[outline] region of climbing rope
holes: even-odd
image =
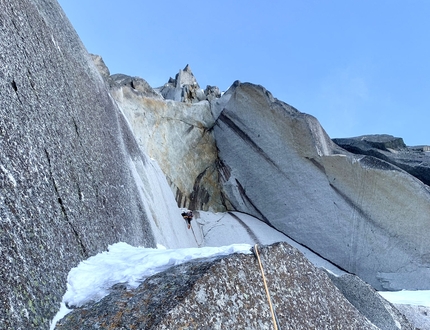
[[[253,250],[256,257],[259,263],[260,268],[263,280],[266,293],[272,316],[274,327],[275,330],[281,330],[279,326],[279,324],[276,313],[272,304],[271,299],[266,280],[262,263],[259,255],[258,248],[258,244],[255,244]]]
[[[197,245],[199,246],[197,247],[201,247],[201,246],[203,243],[204,238],[203,237],[202,230],[200,225],[197,221],[197,218],[194,219],[196,220],[194,220],[198,227],[200,231],[202,237],[202,241],[199,243],[195,233],[194,230],[193,226],[192,226],[190,222],[190,225],[189,230],[190,228],[192,232]],[[196,215],[199,216],[199,214],[197,211]]]
[[[191,225],[190,229],[191,229],[196,242],[199,247],[200,247],[203,242],[203,240],[200,244],[198,241],[193,228]]]

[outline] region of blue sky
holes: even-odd
[[[403,138],[407,145],[430,144],[429,128],[430,124],[430,1],[424,0],[399,1],[395,0],[302,0],[298,1],[283,0],[257,1],[253,0],[219,1],[172,0],[156,1],[132,0],[58,0],[89,52],[101,55],[112,73],[121,73],[144,78],[153,87],[161,86],[188,63],[202,88],[214,84],[224,91],[236,80],[263,85],[277,98],[318,119],[331,138],[370,134],[389,134]]]

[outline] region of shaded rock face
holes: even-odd
[[[368,155],[381,159],[402,169],[414,176],[427,185],[430,185],[430,153],[428,152],[426,147],[408,147],[404,144],[403,139],[391,136],[392,135],[367,135],[352,138],[332,139],[336,144],[350,152],[355,154]]]
[[[44,0],[0,1],[0,210],[0,299],[1,303],[0,322],[2,329],[36,329],[48,328],[50,320],[56,313],[64,291],[68,271],[84,258],[107,249],[107,245],[119,241],[151,247],[155,245],[144,208],[129,168],[130,160],[145,166],[145,161],[124,118],[108,94],[104,83],[73,29],[56,1]]]
[[[217,149],[211,128],[215,124],[209,102],[188,103],[164,100],[149,85],[139,90],[136,86],[136,81],[144,80],[123,75],[113,75],[111,83],[111,94],[126,117],[140,146],[153,158],[157,160],[166,176],[176,197],[178,205],[185,208],[219,211],[225,210],[221,196],[218,175]]]
[[[232,209],[251,214],[263,220],[340,267],[359,276],[377,289],[430,289],[430,243],[427,232],[430,221],[430,196],[428,187],[397,167],[374,157],[350,154],[333,143],[315,118],[300,112],[275,98],[263,87],[237,81],[220,99],[213,103],[213,111],[216,121],[214,132],[219,153],[220,171],[226,203]]]
[[[350,274],[346,274],[338,277],[327,273],[333,282],[339,289],[348,301],[355,307],[368,319],[381,330],[402,329],[406,330],[407,329],[413,330],[415,329],[405,317],[402,313],[391,304],[383,298],[369,285],[356,276]]]
[[[272,318],[258,262],[253,255],[234,255],[211,261],[192,262],[175,267],[149,278],[136,289],[129,291],[119,288],[114,289],[111,294],[98,302],[76,310],[57,323],[56,329],[87,329],[96,326],[100,329],[183,329],[273,329]],[[324,272],[314,267],[295,249],[285,243],[279,243],[272,246],[259,249],[267,283],[280,325],[282,329],[378,329],[374,325],[354,308],[333,284]]]
[[[208,101],[212,101],[216,99],[221,97],[221,93],[218,87],[217,86],[213,86],[207,85],[206,90],[205,88],[204,92]]]

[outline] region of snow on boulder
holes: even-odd
[[[110,294],[96,303],[91,303],[76,309],[57,323],[56,329],[87,329],[96,325],[100,329],[130,329],[134,328],[147,329],[273,329],[275,318],[282,329],[338,329],[342,328],[355,329],[378,329],[348,301],[332,283],[324,271],[316,268],[294,248],[285,243],[279,243],[271,246],[258,248],[268,292],[265,289],[262,271],[256,258],[249,254],[236,254],[211,260],[204,259],[192,261],[176,266],[148,278],[135,289],[127,289],[127,285],[115,285]],[[268,294],[274,309],[273,315],[268,300]]]
[[[213,111],[216,121],[214,132],[219,153],[220,175],[222,179],[226,203],[231,209],[254,215],[281,231],[286,235],[344,269],[359,276],[377,289],[430,289],[430,269],[428,229],[430,222],[430,195],[428,187],[404,171],[384,161],[368,156],[350,154],[333,143],[315,118],[303,113],[276,99],[263,87],[247,83],[236,82],[220,99],[213,103]]]

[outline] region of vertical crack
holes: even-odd
[[[18,88],[17,89],[17,84],[16,83],[13,79],[11,83],[13,89],[14,89],[15,92],[17,92]]]
[[[264,222],[270,226],[273,227],[271,223],[257,207],[252,201],[246,193],[245,189],[237,179],[235,179],[239,193],[245,203],[249,203],[252,207],[260,216],[263,221]]]
[[[208,166],[199,174],[195,180],[193,188],[193,192],[190,195],[190,199],[189,208],[194,210],[196,209],[200,209],[202,208],[204,204],[208,203],[210,197],[209,193],[201,184],[201,182],[204,176],[209,168],[209,166]]]
[[[50,157],[48,152],[45,148],[44,150],[48,161],[49,169],[49,173],[55,192],[57,196],[57,201],[59,204],[64,218],[69,225],[74,235],[77,242],[81,249],[84,256],[88,258],[88,253],[80,237],[78,232],[71,222],[68,216],[65,206],[61,197],[59,191],[58,187],[53,175]]]
[[[72,118],[73,123],[77,136],[80,137],[79,130],[78,126],[74,118]]]

